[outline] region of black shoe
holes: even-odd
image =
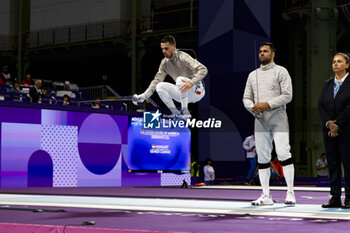
[[[245,185],[252,185],[253,181],[253,179],[249,180],[247,179],[245,183]]]
[[[350,200],[345,200],[344,205],[340,208],[345,209],[350,209]]]
[[[329,201],[329,203],[328,204],[324,204],[323,203],[322,208],[338,208],[342,207],[340,198],[336,198],[332,197]]]

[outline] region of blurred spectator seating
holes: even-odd
[[[91,105],[95,102],[95,98],[92,99],[87,90],[83,88],[80,89],[77,84],[66,83],[47,80],[43,80],[43,89],[47,89],[47,94],[43,96],[42,103],[46,106],[52,106],[49,108],[60,108],[64,107],[71,108],[82,108],[86,110],[89,109],[91,110]],[[157,106],[148,103],[143,106],[139,107],[132,104],[131,100],[131,96],[126,96],[124,97],[120,96],[116,93],[114,98],[110,96],[107,98],[101,100],[101,104],[102,108],[95,110],[98,111],[137,111],[143,108],[148,111],[153,111]],[[30,86],[19,85],[20,92],[13,92],[14,89],[12,85],[0,84],[0,102],[5,103],[6,101],[6,105],[10,105],[14,102],[24,102],[27,106],[31,106],[26,103],[28,103],[32,102],[30,95],[29,97],[30,90]],[[64,95],[68,95],[70,98],[71,105],[67,106],[63,106],[61,105]],[[97,93],[103,93],[102,87],[103,89],[107,86],[96,86],[91,88],[99,89],[100,87],[101,91]],[[37,106],[37,103],[32,103]],[[35,82],[34,78],[32,81]],[[111,88],[108,86],[109,90]]]

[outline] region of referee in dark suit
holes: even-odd
[[[324,84],[322,93],[320,97],[318,107],[319,113],[323,123],[323,131],[324,143],[327,156],[331,190],[330,192],[332,197],[327,204],[322,205],[323,208],[350,208],[350,77],[348,77],[349,71],[349,57],[343,53],[338,53],[333,57],[332,67],[335,74],[334,78],[327,80]],[[341,165],[343,162],[345,177],[345,201],[343,207],[341,204]]]

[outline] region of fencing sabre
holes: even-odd
[[[256,82],[256,87],[257,99],[257,103],[259,103],[259,88],[258,71],[257,59],[256,54],[257,42],[255,39],[254,52],[255,64],[255,68],[256,78],[255,76]],[[261,124],[266,131],[270,131],[268,129],[261,118],[262,118],[263,114],[263,112],[259,112],[261,113],[255,114],[255,117]]]

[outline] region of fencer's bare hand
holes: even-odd
[[[46,95],[47,93],[47,91],[43,89],[41,91],[43,95]]]
[[[185,81],[183,80],[181,81],[185,83],[180,89],[182,93],[183,93],[189,90],[193,85],[193,83],[189,81]]]
[[[335,125],[336,120],[331,120],[333,121],[329,121],[328,126],[328,128],[331,130],[329,131],[336,132],[339,130],[339,127],[336,123]]]
[[[338,133],[336,132],[329,131],[328,134],[328,136],[334,138],[338,136]]]
[[[264,103],[257,103],[253,106],[252,111],[254,114],[258,114],[264,111],[269,108],[270,108],[269,104],[266,102],[262,102]]]
[[[253,151],[253,148],[249,148],[248,151],[251,152]]]

